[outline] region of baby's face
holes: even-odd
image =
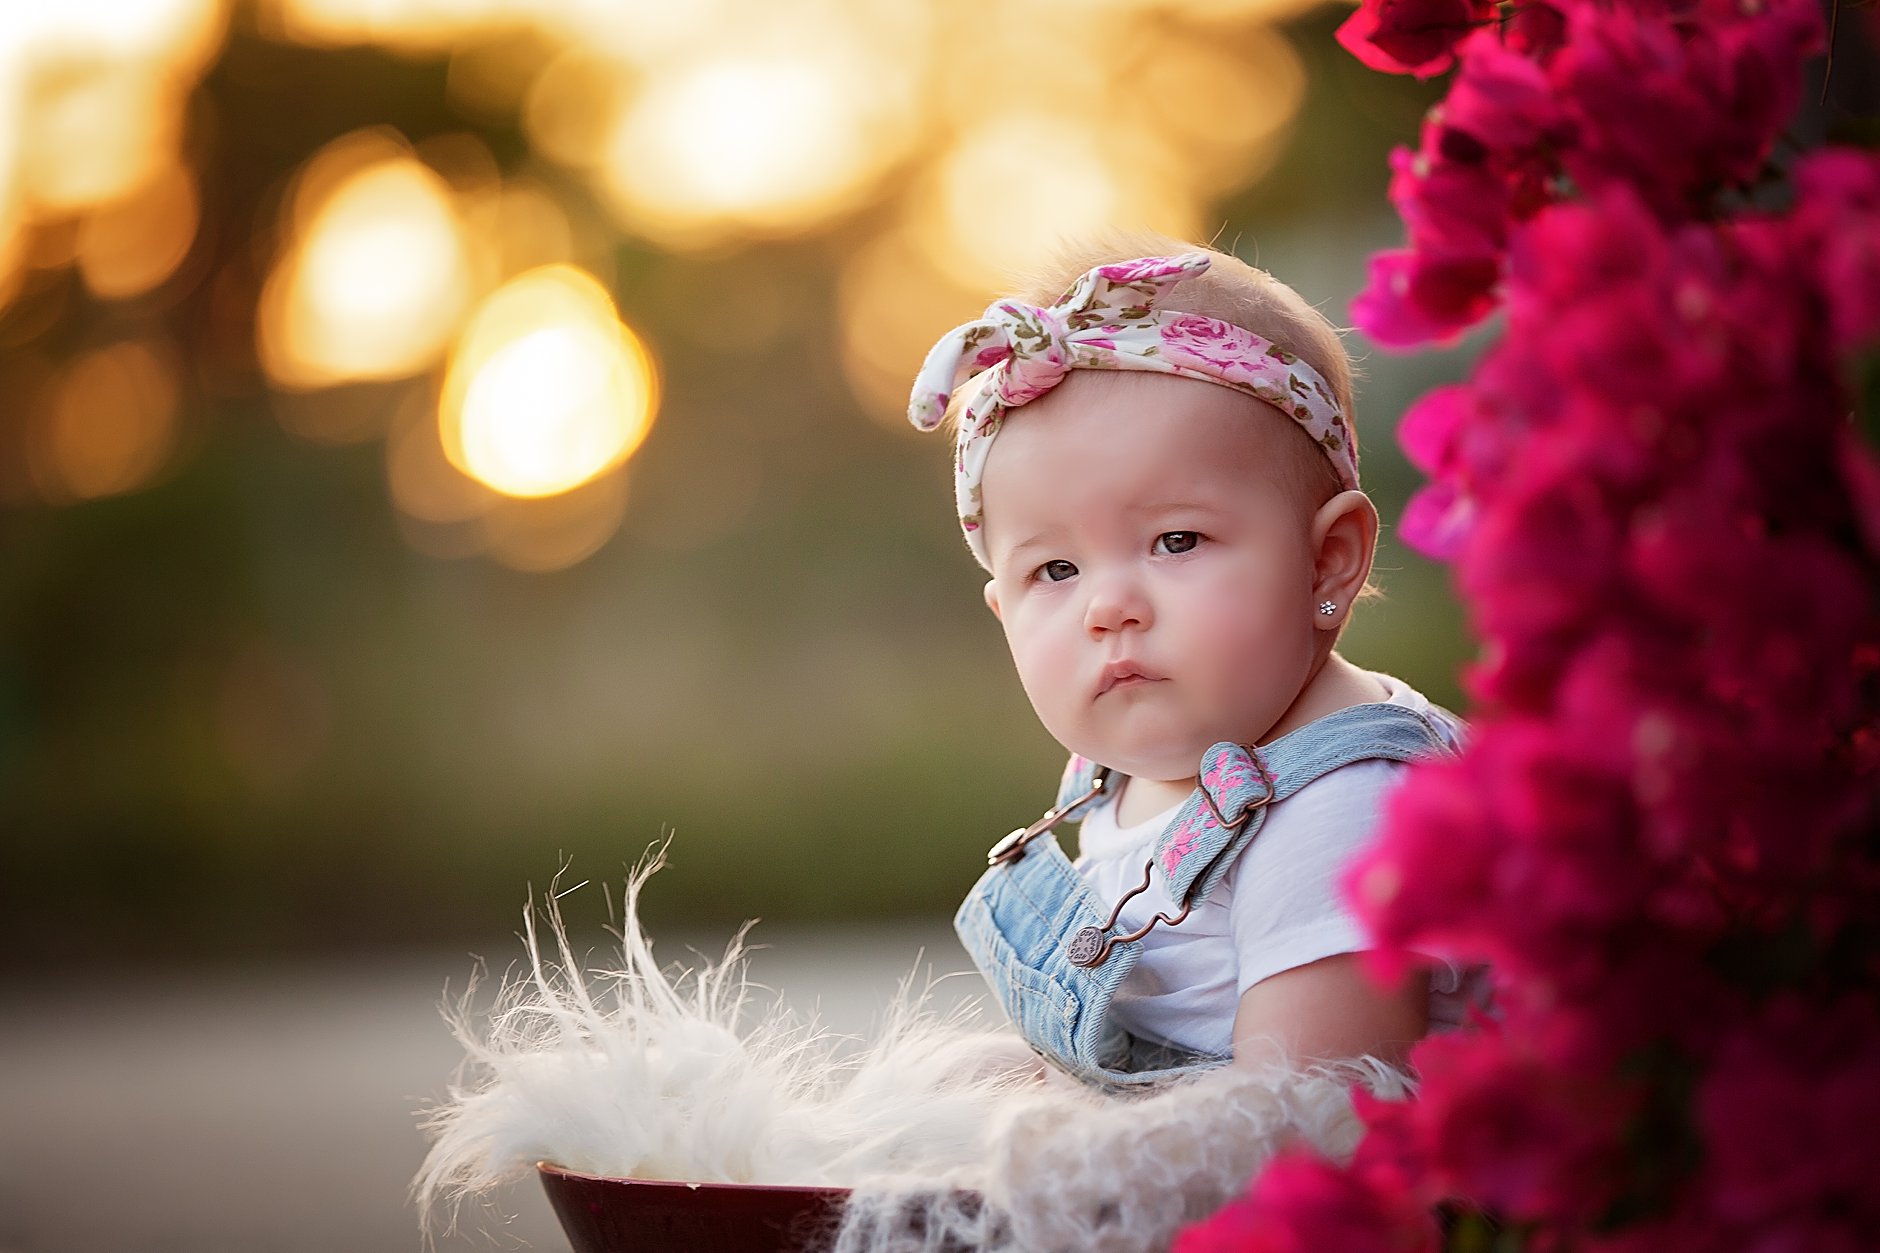
[[[1003,626],[1021,682],[1042,723],[1065,748],[1134,777],[1172,781],[1193,778],[1204,749],[1221,740],[1255,744],[1277,723],[1308,681],[1315,658],[1311,515],[1284,483],[1277,464],[1286,419],[1240,393],[1204,382],[1143,373],[1077,371],[1050,393],[1013,412],[990,452],[983,482],[987,547],[994,573],[986,595]]]

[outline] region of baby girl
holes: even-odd
[[[1071,1074],[1107,1089],[1149,1084],[1223,1064],[1372,1056],[1396,1064],[1427,1031],[1459,1024],[1474,981],[1450,963],[1378,987],[1360,964],[1367,937],[1341,896],[1342,869],[1374,833],[1386,795],[1414,759],[1455,751],[1459,723],[1402,681],[1348,663],[1334,647],[1367,583],[1379,524],[1375,507],[1360,489],[1347,360],[1334,328],[1289,287],[1221,252],[1143,241],[1082,256],[1028,297],[1001,301],[936,344],[914,387],[909,416],[924,430],[957,416],[956,497],[968,548],[990,575],[984,597],[1003,627],[1021,683],[1045,728],[1072,754],[1055,807],[1002,841],[955,919],[963,941],[1013,1022],[1042,1056]],[[1053,827],[1081,819],[1076,863],[1059,850]]]

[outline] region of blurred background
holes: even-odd
[[[385,1214],[348,1236],[301,1213],[339,1209],[246,1190],[257,1217],[227,1248],[332,1248],[417,1235],[395,1198],[421,1150],[408,1110],[441,1090],[455,1055],[433,1007],[474,950],[504,964],[522,904],[568,861],[569,916],[596,936],[627,865],[671,832],[670,862],[645,902],[656,935],[717,935],[754,916],[830,960],[792,967],[806,989],[854,985],[839,955],[869,949],[903,972],[977,873],[985,846],[1048,801],[1062,759],[1026,707],[951,514],[947,448],[900,414],[923,350],[1058,239],[1114,223],[1215,242],[1289,281],[1342,325],[1369,253],[1400,238],[1385,196],[1388,148],[1410,140],[1437,86],[1366,72],[1331,41],[1349,7],[1292,0],[127,0],[0,1],[0,1075],[0,1248],[217,1248],[210,1193],[152,1183],[142,1219],[107,1232],[97,1205],[57,1218],[52,1176],[116,1141],[124,1162],[151,1151],[126,1122],[171,1137],[230,1103],[217,1083],[358,1093],[376,1058],[405,1057],[409,1081],[389,1097]],[[1399,548],[1390,527],[1415,483],[1390,434],[1408,399],[1463,370],[1456,354],[1385,358],[1355,335],[1366,482],[1388,522],[1377,574],[1389,597],[1359,614],[1345,652],[1452,703],[1469,644],[1443,572]],[[232,1162],[269,1126],[324,1161],[356,1132],[310,1148],[296,1106],[246,1103],[243,1127],[197,1145]],[[192,1071],[152,1070],[146,1044]]]
[[[1412,136],[1428,88],[1363,71],[1329,39],[1343,11],[1274,1],[1026,0],[967,9],[935,3],[568,0],[66,0],[8,7],[0,43],[0,827],[0,961],[144,960],[346,948],[482,934],[570,856],[579,875],[612,878],[667,829],[677,840],[649,909],[724,919],[876,916],[948,909],[987,842],[1048,800],[1061,756],[1028,714],[952,519],[944,442],[907,428],[900,406],[923,350],[1058,238],[1115,221],[1218,241],[1279,274],[1341,322],[1368,253],[1398,233],[1383,195],[1387,146]],[[1359,616],[1347,651],[1449,698],[1464,645],[1442,578],[1385,536],[1381,579],[1391,599]],[[1366,480],[1390,520],[1413,483],[1389,434],[1400,409],[1445,363],[1377,357],[1357,337]]]

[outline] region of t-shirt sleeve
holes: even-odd
[[[1375,758],[1341,767],[1306,786],[1272,810],[1258,834],[1225,878],[1238,968],[1238,994],[1273,975],[1336,954],[1360,951],[1370,946],[1362,923],[1342,902],[1340,886],[1346,868],[1374,837],[1385,797],[1402,778],[1405,766]]]

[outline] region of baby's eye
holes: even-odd
[[[1050,582],[1062,582],[1076,575],[1077,567],[1072,563],[1061,559],[1046,562],[1035,571],[1034,577],[1041,581]]]
[[[1189,531],[1174,531],[1161,534],[1155,542],[1154,550],[1165,555],[1180,555],[1191,551],[1197,547],[1201,538],[1200,533]]]

